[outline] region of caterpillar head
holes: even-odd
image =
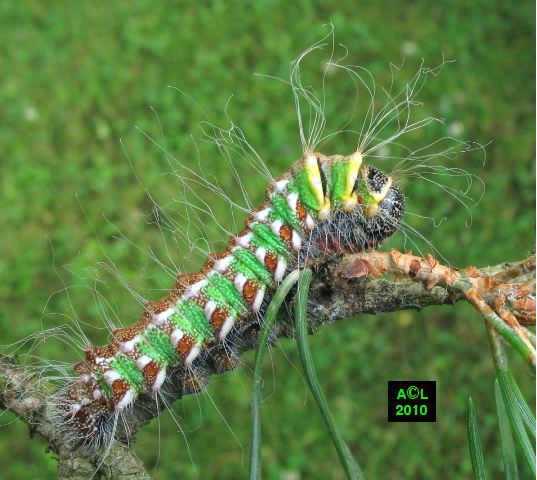
[[[393,183],[392,179],[388,175],[374,167],[370,166],[364,166],[356,185],[359,201],[362,205],[366,226],[365,231],[372,246],[376,246],[380,242],[390,236],[396,231],[404,213],[405,201],[405,197],[397,184]]]
[[[354,251],[377,246],[380,242],[394,233],[398,227],[404,212],[405,198],[400,189],[389,175],[372,166],[362,164],[362,155],[357,152],[351,155],[326,157],[320,154],[309,154],[304,157],[295,178],[294,186],[298,191],[301,201],[310,209],[316,211],[318,222],[315,234],[322,248],[332,250],[350,249]]]

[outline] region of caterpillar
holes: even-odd
[[[307,153],[267,189],[265,201],[249,217],[243,230],[229,240],[226,250],[211,256],[196,273],[180,275],[168,295],[161,300],[147,303],[143,314],[134,325],[112,331],[112,342],[104,346],[85,349],[85,360],[73,367],[79,376],[56,401],[56,407],[66,429],[73,429],[79,439],[91,442],[108,430],[115,413],[124,411],[144,392],[158,392],[172,370],[178,367],[193,369],[208,362],[221,362],[221,343],[230,342],[253,322],[258,323],[275,287],[306,257],[331,249],[357,251],[377,247],[380,242],[395,232],[404,211],[405,197],[398,185],[386,174],[373,166],[364,164],[360,151],[347,156],[326,156],[319,153]]]
[[[429,164],[432,159],[451,156],[482,147],[451,138],[437,140],[423,148],[412,151],[395,142],[401,135],[426,126],[437,119],[427,117],[412,123],[407,116],[428,74],[437,72],[422,67],[397,95],[388,91],[384,106],[374,111],[374,88],[369,88],[357,69],[334,60],[333,31],[328,36],[305,51],[291,65],[290,86],[295,99],[303,154],[281,177],[270,179],[263,202],[250,211],[243,230],[232,235],[222,252],[209,255],[196,273],[180,273],[168,294],[162,300],[146,302],[139,320],[130,326],[113,330],[110,344],[85,348],[85,359],[74,366],[75,375],[64,374],[62,386],[46,402],[57,425],[57,443],[89,447],[93,452],[113,442],[119,417],[129,414],[140,398],[148,395],[157,398],[169,384],[188,391],[202,390],[207,371],[225,371],[235,368],[237,347],[248,330],[261,324],[265,310],[276,288],[289,272],[304,265],[310,258],[322,258],[331,252],[362,251],[368,248],[377,248],[397,231],[414,233],[403,217],[410,213],[400,179],[412,177],[422,179],[436,185],[465,205],[472,200],[469,194],[470,184],[460,192],[438,182],[438,176],[461,177],[471,183],[472,176],[457,168]],[[300,63],[310,52],[325,47],[327,38],[332,40],[332,54],[325,67],[324,76],[332,68],[340,68],[365,87],[371,98],[360,132],[347,132],[345,127],[324,137],[324,100],[302,85]],[[349,155],[323,155],[317,147],[336,133],[350,133],[359,136]],[[229,140],[239,143],[239,149],[251,149],[235,125],[229,130],[220,130],[212,125],[214,136],[208,135],[219,147]],[[389,173],[375,165],[379,158],[388,157],[387,146],[398,163]],[[310,110],[305,113],[300,109],[303,101]],[[311,119],[308,132],[304,118]]]

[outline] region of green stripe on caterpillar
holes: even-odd
[[[322,254],[328,249],[359,251],[376,246],[396,231],[404,211],[405,200],[402,192],[389,176],[372,166],[363,164],[361,154],[356,152],[348,156],[325,156],[319,153],[307,153],[268,188],[266,200],[249,217],[243,230],[229,240],[226,250],[211,256],[197,273],[180,275],[173,289],[162,300],[148,303],[139,321],[129,327],[113,330],[112,342],[102,347],[91,347],[85,350],[86,360],[74,366],[78,376],[55,400],[55,406],[65,428],[77,430],[71,435],[82,443],[101,444],[103,432],[109,432],[115,415],[130,407],[141,393],[159,391],[172,370],[178,368],[193,369],[207,361],[216,346],[248,324],[261,321],[263,310],[275,288],[298,263],[306,248],[308,255]],[[345,222],[347,228],[330,239],[326,227],[334,219]]]

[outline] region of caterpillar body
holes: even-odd
[[[280,282],[292,271],[305,265],[309,258],[322,259],[330,252],[356,252],[376,247],[398,230],[413,247],[420,249],[411,237],[421,239],[435,252],[434,246],[402,217],[412,214],[401,188],[401,180],[407,178],[422,180],[446,193],[466,208],[477,204],[470,191],[475,176],[456,166],[432,165],[434,159],[452,159],[460,153],[483,149],[481,145],[446,136],[413,150],[397,141],[401,136],[442,120],[429,116],[413,121],[410,114],[428,75],[435,75],[445,62],[432,70],[422,66],[400,91],[377,90],[371,73],[360,67],[342,64],[347,54],[336,60],[334,38],[332,29],[329,34],[299,55],[291,64],[288,85],[294,97],[303,155],[281,177],[275,178],[240,129],[232,121],[230,129],[220,128],[208,121],[200,123],[204,139],[215,145],[230,163],[246,203],[245,208],[232,200],[214,181],[190,169],[150,136],[146,135],[164,154],[167,160],[173,159],[172,170],[185,186],[185,191],[196,194],[189,184],[200,185],[248,215],[243,231],[232,234],[215,220],[216,230],[230,236],[226,247],[220,253],[209,254],[201,247],[205,262],[196,273],[180,273],[172,259],[173,268],[166,267],[156,256],[150,256],[177,280],[162,300],[146,302],[127,282],[122,282],[143,305],[143,313],[133,325],[112,329],[111,342],[104,346],[94,347],[76,321],[74,330],[67,326],[59,337],[80,352],[84,347],[85,359],[74,366],[46,362],[58,373],[49,377],[58,383],[58,389],[44,401],[55,430],[53,442],[56,449],[87,448],[92,459],[104,459],[116,438],[130,440],[130,424],[138,425],[137,408],[155,408],[168,407],[167,399],[202,390],[208,373],[234,369],[238,362],[237,353],[250,347],[269,303]],[[368,99],[359,131],[349,129],[355,113],[345,125],[325,135],[325,81],[336,69],[350,76],[358,99],[358,88],[364,88]],[[232,151],[270,181],[264,199],[255,209],[229,156]],[[331,46],[330,58],[324,64],[321,91],[302,84],[300,64],[311,52]],[[328,155],[318,153],[324,143],[340,133],[352,136],[351,155]],[[198,197],[202,208],[191,202],[187,194],[179,193],[179,203],[194,211],[194,228],[206,234],[205,223],[196,215],[198,211],[214,216],[206,198]],[[189,216],[184,214],[185,225],[169,220],[164,211],[164,226],[196,249],[188,233]],[[37,343],[61,331],[52,328],[20,342],[31,341]],[[372,164],[380,159],[397,161],[387,173]],[[453,178],[465,182],[461,188],[451,187]],[[421,219],[436,220],[416,213]],[[444,184],[442,177],[448,177],[450,184]]]
[[[230,238],[225,251],[209,256],[199,272],[179,275],[175,284],[166,297],[158,301],[148,302],[139,320],[131,326],[114,330],[111,343],[105,346],[86,348],[84,361],[74,366],[77,376],[53,401],[64,434],[80,443],[100,444],[119,413],[133,405],[139,395],[149,392],[158,393],[166,380],[177,381],[180,376],[168,377],[176,370],[192,372],[210,362],[220,364],[220,369],[229,369],[229,358],[221,358],[222,347],[239,339],[242,332],[254,323],[259,324],[273,292],[286,275],[311,256],[330,250],[360,251],[377,245],[396,231],[404,211],[405,198],[401,190],[391,177],[374,167],[363,163],[362,153],[356,152],[347,156],[326,156],[319,153],[307,153],[282,176],[268,187],[265,200],[248,218],[244,230]]]

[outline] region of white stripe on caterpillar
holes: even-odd
[[[219,340],[224,340],[225,338],[232,328],[235,322],[235,320],[232,316],[228,316],[225,321],[221,328],[219,335]]]

